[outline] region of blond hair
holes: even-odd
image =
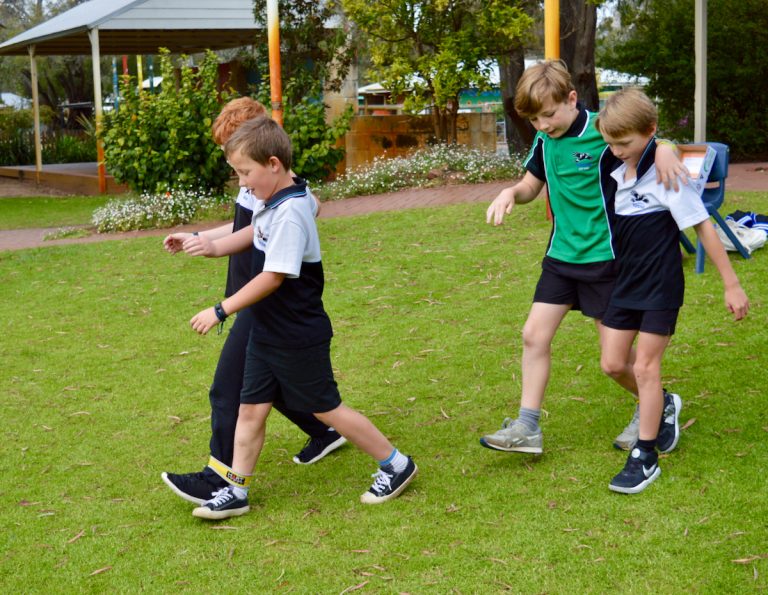
[[[526,69],[517,84],[514,103],[515,110],[521,117],[530,119],[540,112],[544,103],[551,100],[555,103],[562,103],[566,101],[571,91],[575,90],[570,75],[564,62],[560,60],[548,60],[536,64]]]
[[[286,171],[290,171],[292,163],[292,151],[290,139],[282,127],[269,117],[261,116],[247,121],[240,125],[225,144],[224,149],[225,155],[228,157],[238,151],[243,155],[262,165],[266,165],[271,157],[276,157],[281,163]]]
[[[220,113],[214,122],[211,130],[214,141],[219,145],[224,145],[229,139],[235,131],[243,122],[257,117],[266,115],[266,109],[261,103],[249,97],[240,97],[229,102],[223,107]]]
[[[657,108],[644,92],[637,88],[630,87],[619,90],[607,99],[595,122],[596,129],[603,135],[615,139],[619,139],[633,133],[648,134],[653,132],[658,120]]]

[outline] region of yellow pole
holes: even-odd
[[[269,60],[269,67],[271,98],[272,117],[278,124],[283,125],[283,113],[281,79],[280,49],[279,26],[278,0],[267,0],[267,9],[268,42]]]
[[[544,4],[545,32],[545,59],[549,60],[551,59],[555,60],[560,58],[560,13],[559,0],[545,0]]]

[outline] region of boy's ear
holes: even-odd
[[[281,161],[275,156],[270,156],[268,162],[270,169],[273,173],[277,173],[281,170],[282,165]]]
[[[576,90],[571,90],[568,95],[566,101],[571,107],[575,107],[578,99],[577,92]]]

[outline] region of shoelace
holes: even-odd
[[[226,487],[213,493],[213,498],[206,503],[214,507],[224,504],[230,500],[234,499],[234,494],[230,491],[228,487]]]
[[[503,420],[502,425],[502,429],[506,429],[508,427],[515,421],[513,418],[507,417]]]
[[[379,469],[379,471],[371,476],[375,478],[372,486],[372,490],[378,493],[380,493],[384,491],[391,486],[391,481],[394,475],[386,472],[383,469]]]

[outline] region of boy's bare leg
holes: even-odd
[[[664,402],[661,378],[661,363],[665,349],[669,343],[671,337],[641,332],[638,338],[637,357],[634,367],[639,392],[640,406],[640,427],[639,434],[640,440],[655,440],[658,433]]]
[[[361,502],[368,504],[382,503],[398,496],[416,476],[418,469],[411,457],[401,454],[366,416],[342,404],[333,410],[322,413],[315,413],[316,417],[325,424],[333,427],[346,438],[366,453],[376,459],[379,464],[379,471],[375,474],[373,485],[360,498]]]
[[[252,475],[254,469],[264,443],[266,420],[272,407],[272,403],[262,404],[244,404],[240,405],[234,440],[234,450],[232,470],[238,474],[246,476]]]
[[[342,404],[332,411],[321,413],[315,413],[316,417],[325,424],[333,428],[355,445],[378,461],[386,460],[395,448],[390,442],[366,416]]]
[[[638,390],[637,381],[633,369],[633,365],[636,358],[636,353],[630,341],[629,350],[621,358],[623,365],[620,365],[619,359],[613,358],[610,372],[603,366],[604,372],[612,378],[621,386],[636,397],[638,396]],[[606,354],[611,358],[613,354],[613,349],[606,346],[606,332],[617,332],[616,329],[610,329],[602,324],[600,320],[595,320],[600,339],[601,353],[601,362],[603,361]],[[636,331],[625,331],[632,333],[632,340],[636,335]]]
[[[541,409],[550,374],[551,364],[551,344],[555,334],[565,316],[571,310],[571,305],[559,305],[534,302],[532,306],[523,329],[522,380],[522,391],[521,406],[530,409]]]
[[[551,344],[555,334],[565,316],[572,306],[534,302],[523,329],[522,382],[522,395],[519,416],[513,420],[507,417],[501,429],[480,439],[481,446],[497,450],[535,454],[543,453],[541,431],[538,424],[539,416],[550,374],[551,364]]]

